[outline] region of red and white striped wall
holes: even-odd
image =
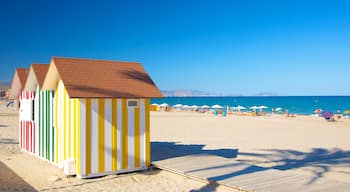
[[[20,127],[19,134],[20,138],[19,142],[20,146],[21,149],[32,153],[35,153],[35,134],[36,132],[35,125],[34,121],[20,121]]]
[[[21,149],[35,154],[35,150],[36,140],[35,136],[36,134],[36,128],[33,117],[33,101],[35,96],[34,93],[27,91],[22,91],[20,96],[19,97],[20,108],[19,109],[19,145]]]

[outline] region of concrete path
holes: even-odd
[[[310,182],[310,176],[294,172],[295,171],[285,171],[260,167],[240,162],[233,158],[228,158],[216,155],[200,153],[190,155],[179,151],[158,149],[155,147],[152,148],[152,163],[155,167],[187,176],[216,183],[244,191],[269,192],[297,192],[325,191],[334,192],[343,192],[350,191],[350,183],[347,183],[331,180],[322,179]],[[183,154],[185,155],[172,155],[168,153]]]

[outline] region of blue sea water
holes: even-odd
[[[301,114],[305,115],[312,114],[315,109],[321,109],[337,113],[338,111],[342,112],[345,110],[350,109],[350,96],[282,96],[260,97],[245,97],[239,96],[241,97],[167,97],[160,99],[151,99],[151,103],[158,103],[156,104],[166,103],[170,105],[180,104],[189,105],[207,105],[211,106],[217,104],[224,106],[229,106],[231,107],[240,105],[248,108],[255,105],[257,106],[264,105],[270,108],[263,110],[267,112],[271,112],[272,108],[282,107],[283,111],[288,108],[289,113]]]

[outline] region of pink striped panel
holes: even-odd
[[[20,122],[19,131],[19,136],[20,134],[19,139],[19,143],[21,150],[22,148],[22,134],[23,136],[22,131],[22,122]]]
[[[23,143],[24,145],[23,141],[24,143],[23,134],[23,121],[21,121],[20,131],[21,133],[21,149],[23,149]]]
[[[26,124],[23,120],[23,134],[22,139],[23,137],[23,143],[22,148],[25,149],[26,145],[26,140],[24,139],[26,139],[25,135],[26,135],[25,129],[26,125],[25,127]]]
[[[19,145],[21,149],[22,147],[22,122],[20,122],[19,129]]]
[[[25,121],[25,130],[26,144],[25,148],[28,152],[28,123],[29,122]]]
[[[35,136],[34,123],[35,122],[31,121],[31,152],[34,153],[35,153],[34,146],[35,148],[34,140],[35,142]]]
[[[29,144],[29,123],[30,122],[26,121],[26,149],[28,152]]]
[[[21,128],[22,134],[22,149],[24,149],[25,143],[24,135],[25,133],[24,132],[25,124],[22,120],[22,127],[21,125],[22,130]]]
[[[19,133],[19,144],[20,148],[25,150],[29,152],[35,153],[35,131],[36,133],[35,126],[36,128],[34,121],[22,121],[20,122]]]
[[[19,132],[19,144],[20,148],[25,150],[29,152],[35,153],[35,137],[36,127],[34,121],[20,121]],[[19,97],[19,100],[34,100],[35,98],[35,93],[27,91],[22,91]]]
[[[32,139],[33,137],[32,144],[32,152],[35,153],[35,133],[36,129],[35,131],[35,125],[34,121],[32,122],[33,128],[33,135]]]
[[[22,139],[23,137],[23,141],[22,148],[25,149],[26,144],[25,140],[26,142],[25,137],[25,132],[26,134],[25,129],[26,126],[24,125],[26,125],[24,121],[23,123],[22,132],[23,130],[22,134],[23,133]]]
[[[29,151],[32,152],[32,124],[29,120],[29,135],[28,133],[29,139]]]
[[[24,122],[26,123],[26,131],[25,135],[26,139],[26,146],[25,148],[28,152],[28,139],[29,141],[28,134],[28,129],[29,125],[28,127],[28,121]]]

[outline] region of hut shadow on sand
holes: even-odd
[[[189,145],[181,144],[174,142],[151,142],[151,157],[152,161],[164,160],[167,159],[184,156],[191,155],[207,155],[205,154],[218,156],[226,158],[236,158],[238,153],[238,149],[204,149],[205,145],[197,144],[193,144]],[[219,184],[215,182],[211,181],[209,182],[198,189],[194,189],[190,192],[195,192],[199,191],[204,192],[208,192],[215,191]]]
[[[0,144],[19,144],[19,142],[11,138],[10,139],[8,138],[1,138],[0,140]]]
[[[195,144],[187,145],[183,144],[179,144],[175,142],[151,142],[151,160],[154,161],[162,160],[172,158],[190,155],[197,155],[206,154],[224,157],[227,158],[233,158],[237,157],[238,151],[238,149],[204,149],[205,145]]]
[[[25,181],[19,176],[9,168],[3,163],[0,160],[0,179],[1,183],[0,187],[0,191],[29,191],[27,192],[33,191],[37,191],[36,189]]]
[[[298,168],[307,168],[309,167],[313,169],[307,170],[312,174],[312,178],[306,184],[311,184],[315,182],[319,179],[323,177],[326,173],[331,172],[334,167],[350,167],[350,151],[338,149],[313,148],[310,152],[306,152],[294,150],[268,149],[261,150],[267,153],[239,153],[239,155],[243,155],[249,157],[256,157],[260,159],[262,163],[266,164],[270,164],[273,166],[267,166],[266,168],[279,170],[283,171],[290,170]],[[350,178],[350,172],[341,171],[342,174],[347,174]]]
[[[209,179],[217,182],[220,181],[238,176],[258,172],[265,171],[269,169],[275,169],[283,171],[291,170],[299,168],[306,168],[302,170],[308,171],[311,175],[310,180],[305,181],[305,185],[311,185],[319,179],[323,178],[328,172],[336,172],[350,176],[350,172],[344,170],[342,171],[338,171],[333,168],[335,168],[350,167],[350,151],[337,149],[314,148],[308,152],[289,149],[288,150],[272,149],[261,150],[263,153],[252,153],[238,152],[238,149],[225,149],[209,150],[203,149],[205,145],[188,145],[178,144],[175,142],[151,142],[152,161],[156,161],[161,160],[183,156],[201,154],[206,154],[215,155],[227,158],[236,158],[238,155],[247,157],[244,159],[260,159],[255,161],[236,159],[240,162],[247,163],[249,166],[241,170],[232,172],[222,175],[218,175]],[[212,189],[214,183],[210,183],[202,189]],[[205,170],[211,170],[223,167],[213,166],[211,167],[206,167]],[[259,166],[259,163],[264,164],[264,167]],[[226,166],[234,166],[233,164]]]

